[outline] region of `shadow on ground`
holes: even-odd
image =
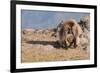
[[[61,48],[57,41],[28,41],[25,43],[32,44],[40,44],[45,46],[46,45],[52,45],[54,47],[59,49],[60,48]]]

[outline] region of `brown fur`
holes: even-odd
[[[77,47],[80,42],[80,38],[82,34],[83,31],[82,30],[80,26],[76,21],[72,19],[73,20],[69,20],[65,22],[64,22],[59,32],[59,41],[60,45],[64,46],[65,48],[67,46],[66,41],[66,37],[68,33],[70,31],[71,34],[72,32],[73,38],[74,47]],[[67,34],[66,33],[67,31]]]

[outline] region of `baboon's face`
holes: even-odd
[[[67,31],[69,30],[65,31],[65,35],[67,36],[69,32]]]
[[[67,44],[66,42],[66,44],[69,46],[73,41],[74,38],[72,34],[67,34],[66,39]]]
[[[72,34],[71,33],[72,30],[68,28],[66,28],[65,31],[66,35],[68,34]]]

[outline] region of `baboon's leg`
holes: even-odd
[[[61,40],[58,40],[59,47],[60,46],[62,46],[63,45]]]
[[[68,47],[71,47],[73,45],[74,41],[74,38],[71,43],[70,43]]]
[[[63,40],[63,42],[62,43],[64,48],[68,47],[67,46],[66,37],[66,33],[67,35],[66,31],[63,31],[63,36],[62,34],[63,38],[62,36]]]
[[[65,48],[65,43],[66,42],[62,41],[57,42],[59,43],[60,47]]]
[[[77,35],[76,40],[76,45],[78,46],[80,42],[80,39]]]
[[[73,28],[72,32],[74,39],[73,38],[74,48],[78,47],[77,46],[77,42],[76,44],[77,40],[77,33]]]
[[[66,41],[62,41],[61,46],[62,48],[66,48],[67,46]]]
[[[76,38],[75,36],[73,41],[74,43],[74,48],[78,47],[77,46],[76,42]]]
[[[73,43],[74,41],[74,46],[75,48],[79,45],[80,41],[80,39],[77,35],[75,38],[74,36],[74,39]]]
[[[65,48],[67,48],[67,44],[65,39],[64,44]]]

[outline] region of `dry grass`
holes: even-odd
[[[90,54],[89,51],[85,50],[82,50],[84,49],[78,47],[76,48],[71,48],[65,49],[67,48],[62,48],[56,43],[57,39],[53,36],[51,35],[55,32],[46,31],[48,30],[46,30],[38,32],[40,31],[35,32],[37,31],[32,32],[32,30],[24,33],[22,33],[22,52],[21,50],[22,54],[21,52],[22,60],[21,59],[22,63],[29,62],[36,62],[51,61],[61,61],[76,60],[83,60],[88,59],[90,58]]]

